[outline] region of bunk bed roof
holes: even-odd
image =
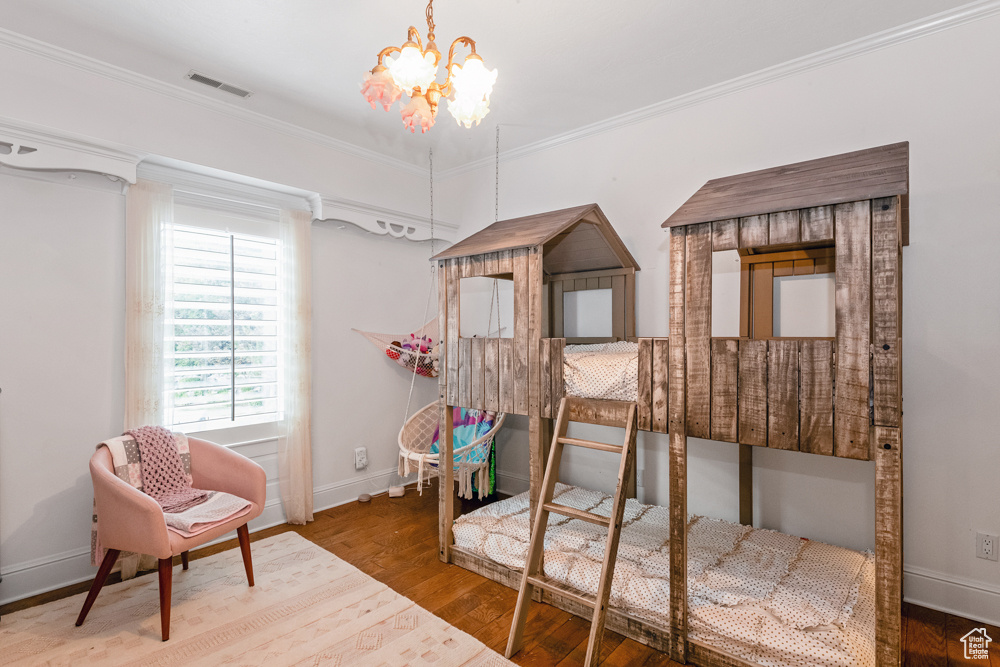
[[[908,194],[908,141],[711,180],[704,185],[662,224],[664,228],[786,211],[797,209]]]
[[[432,258],[432,260],[451,259],[519,248],[542,246],[545,254],[544,267],[548,274],[616,268],[633,268],[639,271],[639,266],[597,204],[579,206],[496,222],[482,230],[460,241]]]

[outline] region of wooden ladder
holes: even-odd
[[[637,427],[637,404],[629,402],[564,397],[561,401],[539,499],[535,512],[529,548],[506,652],[507,659],[521,649],[526,618],[535,588],[569,598],[593,610],[592,620],[585,663],[589,666],[598,664],[605,620],[616,560],[627,492],[635,458]],[[596,596],[578,592],[545,576],[542,567],[544,537],[550,512],[596,524],[608,528],[604,557]],[[558,477],[562,448],[567,445],[620,454],[617,484],[610,518],[552,502]],[[570,421],[625,428],[624,445],[609,444],[566,437],[567,427]]]

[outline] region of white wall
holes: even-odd
[[[1000,465],[996,436],[1000,429],[1000,293],[997,289],[1000,194],[1000,88],[993,83],[1000,68],[1000,17],[995,16],[710,100],[670,113],[500,163],[500,217],[507,218],[597,201],[643,268],[637,275],[637,330],[641,336],[667,336],[668,239],[659,225],[708,179],[904,140],[910,141],[911,243],[904,251],[904,392],[905,400],[904,513],[905,595],[909,600],[995,623],[1000,619],[1000,565],[974,557],[975,531],[1000,533],[1000,502],[996,480]],[[856,548],[873,545],[873,465],[795,453],[756,451],[755,517],[760,525]],[[690,511],[736,519],[737,467],[735,447],[693,439],[689,455]],[[463,224],[461,238],[492,221],[493,189],[491,166],[449,177],[440,187],[463,206],[447,215]],[[643,433],[640,456],[646,502],[667,503],[667,438]],[[526,426],[514,419],[498,456],[502,479],[508,489],[523,486],[526,475]],[[577,481],[592,480],[581,465],[568,468]]]

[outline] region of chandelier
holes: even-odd
[[[444,96],[448,101],[448,109],[458,124],[468,128],[480,122],[489,112],[489,100],[497,75],[497,70],[487,70],[476,50],[476,42],[465,36],[457,38],[450,46],[446,68],[446,78],[443,84],[436,81],[441,55],[435,43],[432,1],[426,7],[426,17],[428,29],[426,47],[421,42],[419,31],[413,26],[409,27],[406,41],[402,47],[390,46],[379,52],[377,65],[365,75],[361,92],[374,110],[379,103],[387,110],[405,93],[411,99],[402,107],[401,114],[404,126],[413,133],[418,126],[424,134],[434,125],[440,99]],[[461,65],[455,62],[455,50],[461,44],[468,46],[471,52]]]

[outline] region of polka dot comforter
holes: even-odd
[[[620,342],[583,345],[567,345],[564,350],[564,373],[565,391],[567,395],[587,398],[626,401],[636,401],[638,384],[638,343],[624,341]]]
[[[689,638],[768,667],[868,666],[875,665],[874,555],[706,517],[690,516],[688,527]],[[631,498],[627,503],[611,595],[611,606],[669,628],[669,524],[667,508],[641,504]],[[458,518],[454,527],[455,545],[514,569],[523,569],[528,546],[529,502],[526,493],[490,505]],[[551,513],[545,543],[545,575],[591,594],[596,594],[607,529]],[[609,517],[613,500],[608,494],[558,484],[555,502]]]

